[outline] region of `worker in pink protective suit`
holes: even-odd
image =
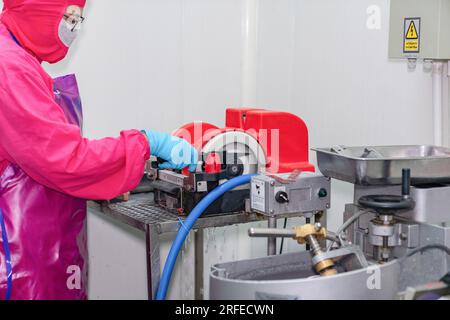
[[[4,7],[0,19],[0,249],[0,299],[86,299],[87,292],[86,199],[111,199],[136,187],[143,176],[145,162],[151,154],[163,159],[162,168],[182,169],[188,166],[191,171],[195,169],[198,153],[184,140],[149,130],[131,130],[121,132],[120,137],[97,140],[89,140],[81,136],[82,111],[76,80],[73,75],[52,79],[41,66],[41,62],[56,63],[65,57],[84,19],[83,14],[85,0],[4,0]]]

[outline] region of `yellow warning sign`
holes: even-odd
[[[418,34],[414,21],[412,20],[409,27],[406,35],[406,39],[418,39]]]
[[[408,52],[417,53],[419,52],[419,42],[416,40],[412,41],[405,41],[404,50],[404,52]]]
[[[421,18],[406,18],[405,21],[404,44],[403,49],[404,53],[408,53],[412,54],[420,52],[420,34]]]

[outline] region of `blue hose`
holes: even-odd
[[[156,296],[156,300],[165,300],[168,288],[177,257],[184,243],[186,238],[198,219],[211,204],[222,196],[227,192],[239,186],[249,183],[253,175],[244,175],[232,179],[219,186],[205,196],[191,212],[185,221],[183,226],[179,230],[175,240],[171,248],[165,264]]]
[[[7,289],[5,298],[6,300],[10,300],[11,296],[12,286],[12,270],[11,257],[8,239],[6,227],[2,210],[0,208],[0,222],[2,235],[2,239],[5,256],[6,267],[7,285]]]

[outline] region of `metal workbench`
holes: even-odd
[[[179,216],[155,205],[153,201],[153,193],[144,194],[131,195],[129,201],[123,202],[89,202],[89,207],[98,210],[104,214],[141,231],[146,233],[146,249],[147,269],[148,297],[150,300],[154,298],[159,284],[161,272],[160,267],[160,235],[167,233],[177,233],[181,225]],[[233,225],[267,220],[268,217],[252,213],[240,212],[231,214],[208,216],[200,218],[195,225],[193,229],[198,231],[195,234],[195,299],[203,299],[203,229],[214,227],[221,227]],[[277,216],[277,219],[302,216],[300,214],[284,216]]]

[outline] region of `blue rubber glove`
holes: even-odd
[[[197,167],[198,159],[198,151],[190,144],[186,140],[163,133],[157,132],[150,130],[144,130],[143,132],[147,135],[150,146],[151,154],[166,161],[158,166],[161,169],[170,169],[181,170],[189,166],[189,172],[195,172]]]

